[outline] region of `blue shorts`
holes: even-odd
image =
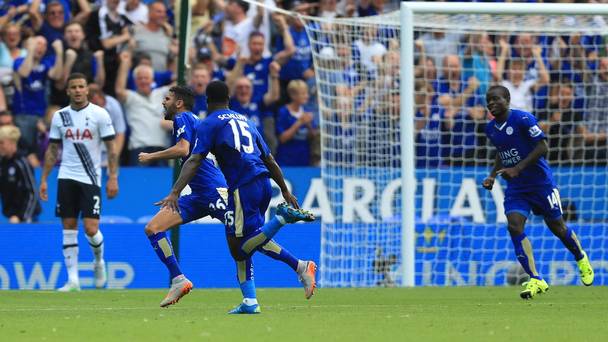
[[[519,213],[528,218],[531,209],[535,215],[542,215],[545,219],[552,220],[559,219],[563,214],[560,196],[559,192],[557,188],[546,187],[535,191],[527,192],[519,192],[512,194],[508,194],[505,196],[504,203],[505,214],[514,213],[514,212]]]
[[[269,205],[272,194],[271,184],[269,178],[265,175],[261,175],[248,183],[230,192],[228,196],[228,205],[225,223],[227,234],[238,237],[246,237],[258,231],[265,224],[265,213]]]
[[[180,215],[182,218],[184,224],[207,216],[220,220],[223,224],[226,210],[226,200],[227,190],[224,188],[219,188],[217,189],[211,189],[204,191],[197,191],[193,189],[192,193],[187,195],[181,196],[178,200],[178,204]],[[224,193],[224,197],[222,197],[222,192]]]

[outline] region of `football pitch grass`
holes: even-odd
[[[163,309],[157,306],[165,294],[165,290],[91,290],[78,293],[56,293],[48,291],[0,291],[0,341],[281,341],[545,341],[608,341],[608,287],[559,287],[553,286],[549,292],[530,301],[521,300],[518,295],[520,288],[504,287],[415,288],[411,289],[388,288],[366,289],[320,289],[310,301],[305,301],[302,289],[258,289],[262,312],[258,315],[229,315],[225,313],[240,301],[239,290],[195,289],[176,305]]]

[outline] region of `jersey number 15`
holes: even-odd
[[[234,138],[234,146],[236,150],[242,151],[246,153],[254,153],[253,139],[248,126],[247,122],[230,119],[229,123],[231,127]],[[245,143],[241,144],[242,140]]]

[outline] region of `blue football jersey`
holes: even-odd
[[[213,190],[217,188],[226,188],[226,182],[223,175],[220,170],[216,167],[211,159],[205,158],[202,163],[193,179],[188,183],[193,192]],[[185,162],[193,151],[196,141],[196,129],[200,121],[192,112],[183,112],[175,115],[173,122],[173,137],[176,144],[179,140],[184,139],[190,143],[190,152],[188,156],[182,158],[182,162]]]
[[[244,115],[228,109],[222,109],[209,114],[197,127],[197,139],[192,153],[206,155],[210,152],[214,154],[221,170],[225,177],[231,191],[249,182],[260,175],[270,173],[261,158],[270,154],[270,150],[256,128],[255,124]]]
[[[530,152],[534,149],[540,140],[546,139],[545,135],[538,125],[535,117],[530,113],[519,110],[511,109],[508,117],[505,122],[499,123],[494,119],[486,126],[486,134],[497,150],[498,155],[504,168],[509,168],[513,167],[526,158]],[[545,158],[542,155],[535,164],[530,165],[520,172],[519,176],[507,181],[507,192],[516,192],[533,190],[542,187],[556,187],[555,182],[553,178],[551,170]]]

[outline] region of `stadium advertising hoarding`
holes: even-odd
[[[504,216],[500,215],[503,192],[499,186],[490,194],[478,185],[485,175],[486,169],[439,169],[419,171],[419,194],[417,206],[419,221],[417,225],[416,262],[416,285],[504,285],[516,262],[504,224]],[[170,169],[132,169],[124,168],[121,173],[121,193],[116,200],[103,202],[105,217],[120,223],[101,225],[107,240],[106,251],[111,288],[149,288],[166,287],[168,283],[166,271],[154,254],[143,232],[145,221],[156,212],[153,202],[163,197],[170,185]],[[379,185],[365,178],[346,176],[340,185],[351,188],[343,198],[332,199],[320,178],[320,170],[313,168],[289,168],[284,171],[289,184],[304,207],[312,210],[327,223],[339,222],[355,229],[372,224],[395,223],[400,217],[392,205],[399,194],[398,180]],[[1,224],[6,243],[0,250],[0,289],[50,289],[61,285],[66,278],[61,251],[61,231],[52,211],[54,204],[52,200],[45,205],[40,224],[12,226]],[[234,265],[226,248],[222,225],[215,224],[190,224],[181,229],[180,253],[184,270],[192,279],[197,287],[234,287]],[[576,266],[567,252],[548,230],[536,221],[528,229],[539,264],[539,271],[555,284],[575,284],[577,280]],[[589,222],[605,208],[607,175],[599,172],[589,179],[582,179],[576,169],[559,169],[558,184],[568,184],[562,188],[562,198],[582,199],[574,204]],[[608,284],[607,274],[608,262],[604,252],[608,243],[608,224],[603,222],[571,224],[596,267],[596,284]],[[320,259],[321,224],[302,224],[287,228],[278,235],[278,241],[300,258]],[[255,256],[256,282],[261,286],[276,287],[299,286],[296,277],[288,267],[261,256]],[[375,255],[371,245],[366,267],[373,268],[380,264],[386,265],[376,271],[398,283],[399,263],[389,256]],[[92,286],[92,256],[81,231],[80,273],[83,287]],[[335,200],[341,200],[349,214],[333,210]],[[50,182],[49,197],[54,198],[56,184]],[[274,204],[280,202],[280,193],[275,189]],[[376,279],[368,281],[367,286],[377,285]]]
[[[486,285],[503,285],[509,283],[510,278],[518,275],[517,266],[506,231],[497,231],[495,225],[433,223],[417,225],[416,270],[416,284],[425,286]],[[1,225],[5,244],[0,250],[0,289],[53,289],[62,285],[67,278],[61,248],[61,230],[51,225],[33,224],[24,226]],[[139,288],[164,288],[168,286],[168,274],[154,253],[143,232],[143,224],[113,224],[102,227],[106,242],[105,256],[108,267],[108,287],[112,289]],[[222,225],[194,224],[182,228],[180,243],[180,262],[183,270],[198,288],[236,287],[235,264],[229,256]],[[543,225],[534,224],[528,230],[535,249],[539,271],[554,285],[578,284],[577,266],[567,252]],[[319,224],[299,224],[287,227],[279,233],[276,240],[298,257],[319,261],[321,228]],[[596,272],[595,285],[608,285],[608,260],[602,260],[604,250],[608,244],[608,228],[604,225],[572,225],[588,253]],[[300,287],[294,272],[285,265],[258,253],[254,257],[256,284],[260,287]],[[93,288],[93,257],[82,232],[79,237],[80,247],[80,277],[82,288]],[[398,263],[391,263],[391,256],[377,255],[363,267],[375,268],[375,272],[382,273],[393,281],[398,281]],[[379,285],[371,282],[367,286]]]
[[[399,210],[394,208],[395,200],[400,197],[400,180],[395,180],[377,184],[363,176],[371,171],[345,176],[341,183],[344,195],[332,199],[320,176],[320,168],[285,168],[284,171],[287,182],[303,207],[311,210],[326,223],[338,222],[351,223],[356,222],[377,223],[398,218]],[[418,181],[418,194],[416,202],[417,216],[426,222],[437,217],[463,217],[475,223],[505,223],[506,219],[502,213],[503,187],[497,185],[491,193],[484,190],[480,185],[489,169],[484,168],[417,169]],[[145,223],[158,210],[152,204],[166,195],[171,185],[171,168],[122,168],[120,178],[120,192],[117,198],[110,201],[103,196],[103,213],[102,218],[108,222],[125,223]],[[586,168],[585,172],[581,172],[581,168],[564,168],[555,169],[563,203],[571,200],[585,221],[595,221],[605,216],[608,176],[605,171]],[[49,202],[42,202],[43,210],[39,219],[41,223],[59,222],[54,216],[56,189],[56,182],[50,181],[49,186]],[[280,193],[275,185],[271,207],[281,202]],[[335,214],[336,201],[343,205],[345,211],[340,217]],[[200,221],[204,223],[214,223],[208,219]],[[54,179],[57,174],[52,174],[48,179]],[[6,222],[6,218],[2,217],[0,223]],[[374,172],[384,172],[380,169]]]

